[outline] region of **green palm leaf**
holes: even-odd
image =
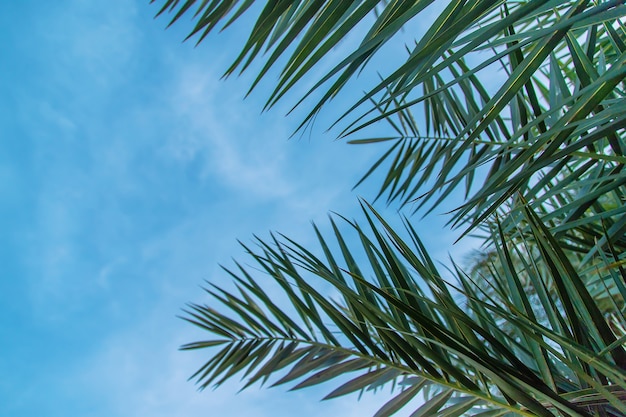
[[[364,177],[385,169],[380,192],[392,201],[434,209],[461,186],[468,198],[454,214],[452,224],[465,224],[466,234],[497,213],[511,217],[503,220],[506,231],[518,221],[520,208],[507,203],[522,195],[564,243],[579,251],[587,263],[597,253],[595,241],[600,237],[600,220],[607,224],[608,235],[601,248],[606,251],[608,241],[621,250],[625,249],[623,211],[612,207],[624,207],[626,175],[624,171],[625,132],[624,79],[626,72],[626,32],[622,23],[626,8],[621,1],[520,1],[451,1],[417,41],[405,62],[374,86],[340,118],[344,119],[370,103],[374,105],[348,124],[343,133],[350,136],[379,121],[390,121],[397,115],[401,124],[392,124],[397,135],[389,149]],[[201,34],[199,41],[220,25],[224,28],[246,13],[258,12],[258,17],[241,53],[225,74],[246,69],[253,60],[265,60],[253,86],[274,66],[282,66],[281,75],[266,105],[271,106],[306,75],[363,20],[374,14],[371,29],[364,33],[360,45],[316,83],[311,92],[330,84],[301,126],[342,89],[346,82],[381,50],[403,26],[422,14],[432,1],[355,2],[311,0],[270,2],[260,8],[252,1],[220,1],[170,0],[162,2],[160,13],[173,12],[172,23],[195,10],[196,24],[190,35]],[[507,72],[507,79],[499,85],[493,82],[493,71]],[[425,116],[416,119],[411,113],[422,106]],[[352,143],[372,143],[366,139]]]
[[[529,237],[541,254],[531,261],[542,266],[534,278],[537,282],[557,281],[556,306],[566,306],[564,311],[552,304],[532,303],[512,260],[514,255],[503,240],[498,252],[505,269],[488,277],[495,291],[490,297],[470,276],[459,272],[444,281],[407,220],[407,241],[370,207],[363,207],[369,230],[348,221],[349,231],[333,221],[334,242],[326,240],[316,228],[323,259],[289,239],[258,241],[258,250],[249,252],[258,269],[267,273],[255,279],[246,272],[236,273],[240,296],[221,289],[207,291],[215,307],[192,305],[185,318],[216,338],[186,345],[184,349],[217,349],[195,376],[202,387],[217,385],[240,373],[249,380],[245,385],[274,378],[276,384],[290,383],[296,390],[350,375],[350,379],[329,393],[327,399],[376,386],[400,378],[416,378],[378,413],[387,416],[408,404],[428,386],[438,387],[417,410],[414,415],[478,415],[489,409],[509,410],[522,415],[551,415],[557,410],[568,415],[589,416],[599,409],[616,416],[626,412],[621,397],[626,390],[626,370],[622,362],[624,334],[616,334],[595,305],[567,258],[560,252],[552,235],[531,211],[525,215],[534,226]],[[271,301],[277,297],[264,291],[261,282],[268,280],[282,288],[305,325],[282,319],[294,315]],[[354,273],[356,258],[363,274]],[[548,320],[549,315],[557,315],[557,320]],[[330,247],[337,247],[339,259]],[[341,300],[328,296],[336,292]],[[359,239],[348,239],[354,233]]]

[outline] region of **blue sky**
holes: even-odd
[[[179,25],[165,31],[166,19],[152,20],[157,8],[139,0],[110,0],[106,2],[25,0],[7,2],[0,17],[0,123],[1,261],[0,298],[0,416],[196,416],[212,413],[240,416],[271,416],[371,415],[387,398],[386,394],[319,403],[326,389],[287,393],[285,388],[253,388],[236,395],[237,384],[199,393],[187,379],[201,363],[202,355],[178,352],[179,345],[197,339],[198,332],[176,317],[185,302],[204,300],[199,287],[205,279],[220,283],[226,279],[217,266],[243,254],[236,241],[276,229],[306,244],[314,241],[310,220],[323,224],[330,209],[352,217],[358,214],[357,195],[373,196],[373,189],[350,190],[380,151],[373,147],[351,147],[324,133],[324,118],[310,138],[287,140],[299,121],[298,116],[284,118],[289,101],[266,113],[260,112],[272,82],[267,82],[247,100],[243,100],[252,73],[237,79],[219,80],[241,41],[242,31],[234,30],[208,40],[199,47],[181,43],[189,25]],[[444,258],[455,235],[441,232],[442,218],[416,224],[435,255]]]

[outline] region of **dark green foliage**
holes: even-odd
[[[375,415],[388,416],[423,396],[424,402],[412,416],[498,416],[512,413],[531,416],[626,416],[626,325],[624,317],[626,293],[626,204],[625,141],[626,9],[623,1],[452,1],[448,3],[409,49],[406,60],[373,85],[337,121],[349,142],[389,147],[363,178],[381,181],[379,197],[425,214],[442,205],[455,190],[462,190],[466,198],[460,207],[448,207],[451,225],[484,236],[487,255],[464,270],[455,264],[449,275],[440,274],[407,218],[402,234],[390,226],[365,202],[363,211],[367,226],[331,219],[333,239],[328,240],[315,228],[320,247],[310,250],[285,237],[258,241],[258,250],[245,248],[262,274],[242,267],[228,272],[237,286],[234,293],[214,286],[207,290],[220,309],[191,304],[185,318],[212,334],[213,340],[186,345],[184,349],[211,348],[211,358],[194,376],[202,387],[217,385],[235,375],[243,375],[249,385],[256,382],[291,383],[295,390],[350,374],[327,398],[403,381],[396,397]],[[212,30],[225,28],[245,14],[259,13],[246,42],[226,75],[246,70],[254,60],[262,63],[251,89],[276,66],[280,75],[265,107],[271,107],[298,83],[362,22],[371,22],[357,48],[347,53],[296,105],[316,91],[322,94],[302,122],[301,129],[373,59],[401,29],[430,11],[433,1],[373,1],[313,0],[256,2],[249,0],[160,0],[160,13],[173,13],[172,23],[189,14],[196,22],[189,36],[201,42]],[[356,138],[377,122],[387,123],[389,134],[383,137]],[[267,286],[280,290],[288,309],[267,292]]]

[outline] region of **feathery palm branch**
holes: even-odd
[[[402,389],[376,416],[387,416],[401,408],[430,385],[428,400],[411,415],[501,415],[512,412],[522,415],[553,416],[556,411],[568,416],[626,415],[626,334],[611,326],[593,301],[581,278],[548,231],[530,210],[526,214],[540,257],[530,257],[517,253],[526,276],[537,289],[531,298],[524,289],[518,268],[511,262],[513,251],[502,239],[497,255],[504,270],[484,278],[492,288],[489,292],[457,268],[449,283],[439,272],[409,222],[405,222],[408,240],[403,238],[370,207],[364,209],[369,231],[351,221],[352,235],[331,219],[334,240],[325,239],[316,227],[321,257],[286,237],[258,241],[258,250],[245,248],[254,261],[254,266],[226,272],[236,281],[236,293],[213,285],[207,291],[211,297],[210,305],[190,305],[185,318],[213,335],[214,339],[188,344],[185,349],[216,348],[210,360],[194,375],[202,387],[218,386],[227,379],[242,373],[247,385],[272,380],[273,385],[292,383],[297,390],[350,374],[350,379],[328,394],[327,399],[365,389],[372,389],[391,381],[401,381]],[[269,280],[281,290],[294,312],[280,306],[276,292],[265,292]],[[556,294],[549,293],[547,279],[555,282]],[[215,303],[220,301],[229,313],[222,313]],[[252,276],[251,269],[261,270],[261,276]],[[626,324],[622,315],[619,330]],[[340,255],[333,255],[333,246]]]
[[[391,201],[435,208],[456,189],[463,186],[467,199],[455,212],[453,223],[466,223],[466,233],[473,229],[519,195],[526,199],[561,241],[581,253],[586,262],[598,255],[596,241],[604,251],[609,241],[621,252],[626,246],[626,181],[624,79],[626,72],[626,8],[623,1],[589,1],[535,0],[531,1],[455,0],[449,3],[410,50],[406,60],[356,102],[339,120],[354,115],[341,136],[350,136],[377,121],[390,121],[392,115],[399,115],[403,128],[386,138],[351,141],[360,144],[387,139],[393,145],[366,176],[388,163],[381,189]],[[304,126],[333,97],[405,26],[429,10],[434,1],[396,1],[290,0],[265,3],[241,52],[225,75],[245,70],[256,59],[264,62],[251,89],[275,66],[282,65],[280,76],[266,106],[272,106],[366,18],[376,17],[357,48],[348,54],[308,91],[325,90],[300,127]],[[254,1],[216,0],[163,0],[159,14],[168,11],[175,14],[171,23],[192,12],[196,23],[189,36],[204,40],[211,31],[227,27],[244,14],[259,9]],[[506,230],[513,229],[521,215],[519,205],[512,204],[503,223]],[[422,106],[424,115],[417,124],[410,110]],[[500,84],[492,78],[497,70],[507,75]],[[480,186],[475,186],[475,178],[485,179]]]

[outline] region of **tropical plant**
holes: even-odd
[[[463,232],[483,235],[489,255],[465,271],[455,263],[447,275],[439,272],[406,216],[404,232],[397,231],[366,202],[361,202],[367,227],[346,219],[331,218],[332,242],[315,227],[320,247],[310,250],[285,236],[258,241],[256,250],[243,246],[264,275],[238,264],[235,270],[225,269],[236,285],[234,292],[213,285],[206,291],[222,308],[190,304],[185,318],[213,335],[211,340],[187,344],[184,349],[213,348],[209,361],[194,375],[201,387],[217,385],[239,373],[248,379],[246,386],[276,377],[274,384],[295,382],[298,389],[352,374],[327,399],[392,382],[399,387],[398,395],[375,415],[390,415],[420,397],[423,403],[410,415],[475,416],[519,415],[626,416],[626,323],[624,305],[626,298],[626,231],[625,114],[626,37],[624,1],[448,1],[403,1],[279,0],[260,5],[251,0],[162,0],[159,13],[173,12],[172,23],[191,13],[196,22],[189,36],[202,41],[213,29],[227,27],[248,13],[259,12],[248,39],[226,75],[247,69],[253,61],[263,61],[251,89],[277,65],[283,68],[265,107],[270,107],[305,78],[341,41],[371,19],[359,45],[322,77],[296,105],[316,94],[319,98],[302,122],[301,129],[360,72],[368,70],[376,55],[395,39],[398,32],[437,6],[442,7],[422,36],[407,48],[407,59],[383,77],[337,119],[342,136],[355,144],[386,143],[389,147],[363,178],[383,178],[378,197],[428,215],[458,188],[466,194],[462,205],[451,210],[450,222]],[[355,138],[379,122],[386,123],[390,133],[384,137]],[[290,307],[282,307],[260,282],[269,280],[281,290]],[[496,70],[506,77],[492,77]]]

